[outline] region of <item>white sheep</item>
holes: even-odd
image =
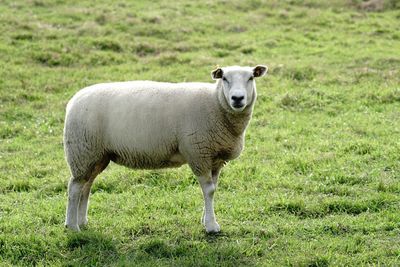
[[[110,161],[135,169],[154,169],[180,166],[187,163],[198,178],[204,197],[204,210],[202,220],[207,232],[219,232],[220,228],[214,215],[213,198],[221,169],[227,161],[237,158],[243,149],[245,131],[251,117],[256,97],[256,87],[254,78],[263,76],[267,71],[267,67],[259,65],[253,68],[235,66],[215,69],[211,74],[216,83],[164,83],[148,81],[136,81],[98,84],[80,90],[67,104],[64,132],[64,145],[66,158],[72,175],[68,188],[68,203],[65,226],[79,232],[80,227],[87,224],[88,201],[91,187],[95,177],[106,168]]]

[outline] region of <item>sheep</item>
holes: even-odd
[[[64,147],[66,159],[70,169],[71,177],[68,186],[68,200],[65,227],[78,231],[87,224],[88,201],[91,187],[95,178],[106,168],[110,161],[135,169],[153,169],[177,167],[187,163],[198,178],[203,194],[204,202],[202,221],[207,233],[215,233],[221,230],[214,213],[213,200],[220,172],[225,163],[238,157],[244,146],[245,131],[251,118],[257,94],[254,78],[264,76],[269,68],[261,64],[254,67],[245,67],[233,66],[215,69],[210,73],[216,83],[165,83],[149,81],[134,81],[96,84],[83,89],[74,95],[67,105],[64,132]]]

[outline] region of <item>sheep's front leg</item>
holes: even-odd
[[[68,204],[67,209],[65,226],[73,230],[78,231],[80,230],[78,224],[78,208],[81,195],[84,184],[84,183],[81,182],[76,180],[72,177],[69,183],[68,190]]]
[[[218,179],[220,174],[221,168],[219,168],[217,169],[212,171],[212,180],[215,186],[215,190],[214,191],[216,190],[218,183]],[[204,226],[205,224],[205,209],[203,209],[203,214],[201,220],[201,222]]]
[[[214,193],[216,189],[217,185],[217,179],[214,180],[214,175],[211,175],[211,171],[210,173],[198,177],[202,189],[204,200],[204,212],[202,221],[205,226],[207,233],[216,233],[220,231],[220,226],[216,221],[213,204]]]

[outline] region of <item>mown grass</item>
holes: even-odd
[[[1,265],[104,266],[160,265],[175,266],[234,266],[275,265],[306,266],[369,265],[396,266],[400,264],[400,138],[400,55],[400,11],[397,1],[385,1],[383,9],[368,12],[359,7],[362,1],[260,1],[121,1],[117,3],[106,1],[4,1],[0,2],[0,257]],[[136,171],[113,165],[97,178],[93,188],[88,228],[80,233],[71,233],[63,229],[67,182],[69,175],[62,148],[62,132],[65,106],[70,97],[82,87],[99,82],[144,79],[163,81],[210,81],[209,73],[217,65],[252,65],[260,63],[270,66],[268,78],[258,80],[259,98],[247,136],[246,148],[242,156],[224,169],[216,198],[216,210],[223,232],[215,236],[205,234],[200,223],[202,200],[199,186],[188,168],[156,171]]]

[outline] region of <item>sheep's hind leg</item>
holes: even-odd
[[[97,162],[93,169],[87,182],[84,184],[80,198],[78,209],[78,223],[79,227],[83,227],[87,225],[88,221],[87,217],[88,211],[88,207],[90,191],[94,180],[97,176],[99,174],[107,167],[110,161],[109,157],[105,155],[101,160]]]
[[[90,191],[92,184],[93,183],[89,181],[84,184],[80,198],[78,209],[78,224],[80,228],[81,228],[87,225],[88,221],[87,217],[88,205]]]
[[[204,200],[204,212],[202,221],[205,226],[207,233],[216,233],[220,231],[220,227],[216,220],[214,210],[213,203],[214,193],[216,189],[217,183],[215,179],[214,181],[215,176],[210,173],[203,175],[198,177],[202,189]]]
[[[81,195],[82,189],[84,185],[84,182],[73,177],[71,177],[68,187],[68,202],[66,218],[65,226],[73,230],[78,231],[80,230],[78,224],[78,208]]]

